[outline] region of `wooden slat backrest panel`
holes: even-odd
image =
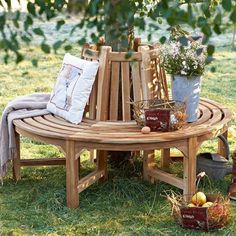
[[[156,65],[155,69],[157,73],[155,74],[157,75],[156,79],[157,83],[156,84],[157,88],[155,89],[156,91],[159,90],[160,92],[160,96],[159,98],[156,94],[155,98],[156,97],[159,99],[163,99],[168,100],[169,98],[167,82],[166,74],[164,69],[161,65],[160,63],[160,59],[158,53],[158,49],[160,45],[158,44],[156,44],[152,47],[155,49],[150,51],[151,60],[154,60]]]
[[[121,73],[122,91],[122,115],[123,121],[129,121],[131,120],[131,116],[130,101],[131,97],[130,90],[131,92],[130,85],[130,67],[129,62],[121,62]]]
[[[97,101],[97,97],[98,81],[98,77],[97,75],[91,92],[91,94],[89,100],[89,118],[92,119],[96,119],[96,113]]]
[[[97,102],[96,119],[99,120],[104,121],[109,119],[109,110],[110,90],[111,68],[111,64],[108,60],[108,56],[110,51],[111,51],[111,47],[107,46],[102,46],[101,49],[99,57],[99,69],[98,73]]]
[[[139,48],[140,52],[134,52],[131,56],[127,58],[127,53],[123,52],[120,53],[111,51],[111,47],[103,46],[101,49],[100,53],[89,48],[84,48],[82,52],[82,58],[89,60],[99,60],[99,71],[90,96],[89,103],[89,118],[103,121],[108,120],[112,120],[114,121],[119,120],[128,121],[132,120],[132,106],[130,102],[149,99],[155,98],[162,99],[168,97],[167,84],[164,70],[160,66],[159,58],[156,50],[150,50],[149,47],[142,46]]]
[[[107,58],[108,60],[107,64],[111,66],[110,70],[111,70],[110,94],[109,107],[110,111],[109,112],[109,120],[114,120],[112,121],[118,120],[129,121],[132,119],[131,110],[131,105],[130,103],[132,95],[131,80],[131,69],[133,62],[139,63],[141,59],[141,53],[134,53],[128,58],[126,52],[113,52],[109,51]],[[138,96],[137,94],[136,92],[136,96]],[[137,75],[137,69],[136,72]],[[140,88],[139,91],[140,94]],[[140,79],[140,74],[139,77]]]
[[[141,68],[141,83],[143,99],[145,100],[152,99],[154,96],[153,73],[153,69],[151,66],[150,50],[149,48],[145,46],[142,46],[138,48],[140,50],[142,55]]]
[[[142,55],[141,72],[141,76],[143,95],[143,99],[145,100],[154,98],[168,100],[169,98],[165,70],[161,67],[158,52],[156,49],[151,50],[146,47],[147,46],[142,46],[138,49],[141,51]]]
[[[131,74],[132,78],[133,94],[133,100],[134,102],[142,100],[141,82],[141,77],[140,72],[141,74],[140,67],[140,62],[135,61],[131,63]]]
[[[96,113],[97,97],[98,75],[97,75],[90,95],[88,103],[85,110],[84,117],[88,111],[89,114],[89,118],[92,119],[96,119]],[[91,47],[89,44],[85,44],[82,49],[81,58],[90,61],[95,60],[99,60],[99,52],[93,49],[91,49]]]
[[[118,107],[119,97],[119,87],[120,69],[120,62],[112,62],[111,65],[111,84],[110,105],[110,120],[118,120],[118,111],[119,105]]]

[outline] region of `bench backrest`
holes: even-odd
[[[134,53],[128,58],[126,52],[112,52],[111,47],[107,46],[103,46],[99,52],[89,48],[83,48],[82,54],[82,58],[89,60],[99,60],[99,69],[97,75],[89,100],[89,105],[87,110],[89,113],[89,118],[103,121],[108,120],[112,120],[114,121],[119,120],[128,121],[133,120],[132,113],[132,106],[131,102],[135,101],[144,100],[155,98],[160,99],[168,99],[168,92],[165,73],[163,69],[160,67],[159,58],[155,49],[151,50],[147,47],[143,46],[139,47],[139,51]]]

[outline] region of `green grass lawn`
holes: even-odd
[[[124,235],[236,235],[235,215],[236,211],[236,203],[232,202],[232,215],[227,226],[212,234],[183,229],[175,223],[171,215],[171,208],[164,195],[165,191],[171,189],[179,193],[179,190],[167,184],[162,183],[150,184],[143,181],[141,177],[141,158],[135,158],[134,165],[129,161],[119,168],[109,168],[109,180],[103,184],[95,184],[80,194],[80,208],[73,210],[66,208],[65,167],[54,167],[26,168],[22,169],[22,180],[16,184],[13,180],[10,172],[4,180],[4,185],[0,187],[0,235]],[[50,92],[62,61],[63,54],[53,55],[45,55],[37,48],[29,48],[24,49],[26,60],[18,65],[11,63],[7,65],[1,64],[0,73],[0,115],[8,102],[17,96],[35,92]],[[221,48],[215,55],[216,59],[213,63],[216,69],[215,73],[210,72],[210,66],[206,71],[202,84],[202,96],[224,103],[235,112],[236,108],[236,53],[226,48]],[[43,145],[23,138],[22,151],[23,158],[52,157],[62,155],[57,149],[49,145]],[[212,191],[226,195],[228,186],[230,182],[230,176],[226,176],[224,180],[212,182]],[[216,139],[203,144],[201,151],[216,151]],[[85,152],[82,164],[82,174],[86,173],[93,167],[88,161],[88,156]],[[229,137],[231,152],[236,148],[236,137]],[[38,68],[33,68],[30,61],[34,56],[40,60]],[[181,164],[172,165],[172,171],[181,175]],[[208,181],[203,181],[200,186],[201,190],[209,191]],[[232,129],[236,128],[236,121],[232,120]],[[71,53],[79,55],[79,50],[74,49]]]

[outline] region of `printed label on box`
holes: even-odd
[[[150,127],[152,131],[169,131],[170,129],[170,110],[164,109],[148,109],[150,110],[145,110],[145,116],[146,126],[148,126]]]

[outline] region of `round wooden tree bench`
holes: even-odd
[[[67,203],[68,207],[73,208],[78,207],[78,194],[99,179],[107,179],[106,150],[129,151],[143,151],[143,171],[144,179],[152,181],[157,180],[164,181],[179,188],[183,189],[184,194],[192,194],[195,190],[196,164],[196,155],[199,147],[203,141],[211,139],[223,133],[227,134],[228,123],[231,119],[231,112],[226,108],[218,103],[205,99],[201,99],[199,117],[198,121],[191,124],[186,124],[183,129],[172,132],[152,132],[149,134],[142,134],[139,128],[134,120],[132,120],[130,103],[128,103],[130,96],[130,88],[132,88],[132,93],[134,100],[145,99],[152,97],[150,94],[159,94],[154,90],[154,84],[159,86],[158,92],[166,86],[165,78],[163,72],[158,66],[158,57],[154,55],[152,51],[146,51],[135,53],[135,63],[134,65],[131,58],[127,62],[124,55],[118,54],[112,54],[109,47],[105,47],[100,54],[100,59],[101,66],[95,86],[90,99],[89,115],[78,125],[72,124],[58,117],[52,115],[48,115],[18,120],[14,121],[18,145],[18,158],[14,160],[14,175],[16,179],[20,179],[20,166],[28,165],[53,164],[66,163],[66,177]],[[40,141],[58,146],[65,154],[65,159],[54,159],[47,162],[47,160],[30,160],[30,161],[20,159],[19,142],[19,134],[30,138],[34,140]],[[155,163],[153,149],[163,149],[162,162],[162,166],[167,166],[170,160],[169,149],[173,147],[179,149],[184,155],[183,180],[155,167]],[[85,177],[79,180],[79,164],[80,160],[79,155],[85,149],[89,150],[93,149],[98,150],[97,161],[97,169]],[[122,108],[119,108],[118,101],[118,96],[122,96]],[[130,76],[130,68],[134,76],[131,81],[126,77]],[[109,82],[106,76],[111,74],[113,75]],[[119,109],[121,109],[121,120],[119,120]],[[119,85],[119,75],[121,75],[121,85]],[[149,62],[145,61],[149,55]],[[154,72],[150,64],[154,65]],[[149,89],[152,83],[153,88]],[[218,147],[222,149],[223,145]],[[110,67],[103,67],[107,65]]]
[[[149,134],[142,134],[134,121],[128,122],[118,121],[114,122],[110,121],[96,121],[88,119],[84,119],[82,123],[78,125],[74,125],[52,115],[48,115],[41,117],[37,117],[20,120],[15,121],[16,132],[33,139],[52,144],[59,145],[67,154],[67,194],[68,206],[72,207],[76,207],[78,203],[78,193],[82,191],[100,178],[106,176],[106,171],[104,168],[105,163],[98,158],[98,167],[96,171],[79,181],[78,178],[79,174],[78,165],[79,159],[75,157],[75,154],[79,154],[82,150],[87,149],[107,150],[130,151],[130,150],[137,151],[141,149],[147,152],[146,158],[144,160],[144,177],[148,180],[161,180],[184,190],[185,195],[195,192],[196,162],[196,155],[199,147],[203,141],[213,138],[227,131],[227,125],[231,118],[231,114],[228,109],[217,103],[209,100],[201,99],[200,114],[198,121],[191,124],[187,124],[182,130],[171,132],[165,132],[161,133],[153,132]],[[184,178],[181,179],[156,168],[154,159],[152,154],[148,155],[148,150],[159,149],[167,149],[172,147],[179,149],[184,155],[184,171],[183,169]]]

